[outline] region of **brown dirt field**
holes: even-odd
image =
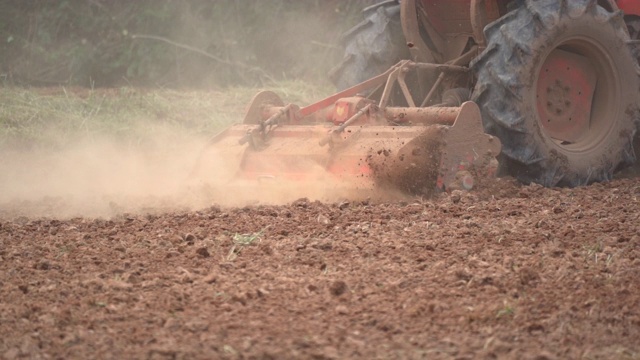
[[[433,200],[379,204],[359,202],[329,204],[300,200],[286,206],[214,207],[196,211],[149,215],[121,215],[109,220],[84,218],[61,220],[23,217],[10,208],[0,209],[0,359],[140,358],[163,359],[340,359],[344,358],[417,359],[465,359],[488,358],[531,359],[640,359],[640,179],[624,179],[577,189],[546,189],[536,186],[521,186],[508,179],[499,179],[483,192],[445,194]]]

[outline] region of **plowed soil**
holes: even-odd
[[[481,192],[444,194],[432,200],[377,204],[365,202],[319,203],[302,199],[285,206],[211,207],[202,210],[154,214],[122,214],[110,219],[73,218],[63,219],[24,217],[18,205],[0,208],[0,358],[213,359],[343,359],[465,359],[488,358],[535,359],[640,359],[640,179],[626,179],[575,189],[546,189],[536,186],[521,186],[503,177]]]

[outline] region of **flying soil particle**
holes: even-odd
[[[382,149],[367,157],[367,159],[377,185],[384,188],[395,188],[411,194],[431,196],[435,190],[438,176],[440,161],[444,144],[443,140],[446,127],[433,126],[428,128],[420,135],[401,148],[395,156],[391,156],[388,150]]]

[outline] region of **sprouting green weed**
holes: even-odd
[[[601,240],[599,240],[593,244],[589,245],[584,245],[583,248],[587,253],[588,256],[592,256],[595,254],[602,252],[604,246]]]
[[[585,253],[587,258],[593,258],[596,263],[600,260],[600,256],[598,255],[604,250],[604,246],[603,241],[599,240],[594,243],[589,245],[583,245],[583,250]],[[608,255],[606,259],[608,265],[611,260]]]
[[[506,302],[505,302],[502,308],[498,310],[497,315],[496,313],[496,318],[500,318],[513,316],[515,311],[513,307]]]
[[[258,232],[245,234],[239,234],[237,233],[233,235],[232,240],[233,244],[227,256],[227,261],[233,261],[239,254],[244,247],[252,245],[256,242],[260,241],[267,227]]]
[[[607,254],[606,259],[606,265],[609,266],[613,263],[613,258],[614,258],[613,254]]]
[[[244,246],[252,245],[255,242],[260,240],[264,232],[264,230],[255,233],[247,234],[234,234],[233,238],[233,242],[235,245]]]

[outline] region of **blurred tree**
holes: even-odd
[[[342,54],[336,45],[340,33],[359,21],[359,10],[376,0],[343,1],[339,0],[191,0],[182,1],[162,0],[57,0],[3,0],[0,5],[0,80],[17,84],[40,85],[69,84],[87,86],[119,86],[123,84],[180,87],[223,86],[231,84],[259,84],[269,79],[284,78],[316,79],[323,76]]]

